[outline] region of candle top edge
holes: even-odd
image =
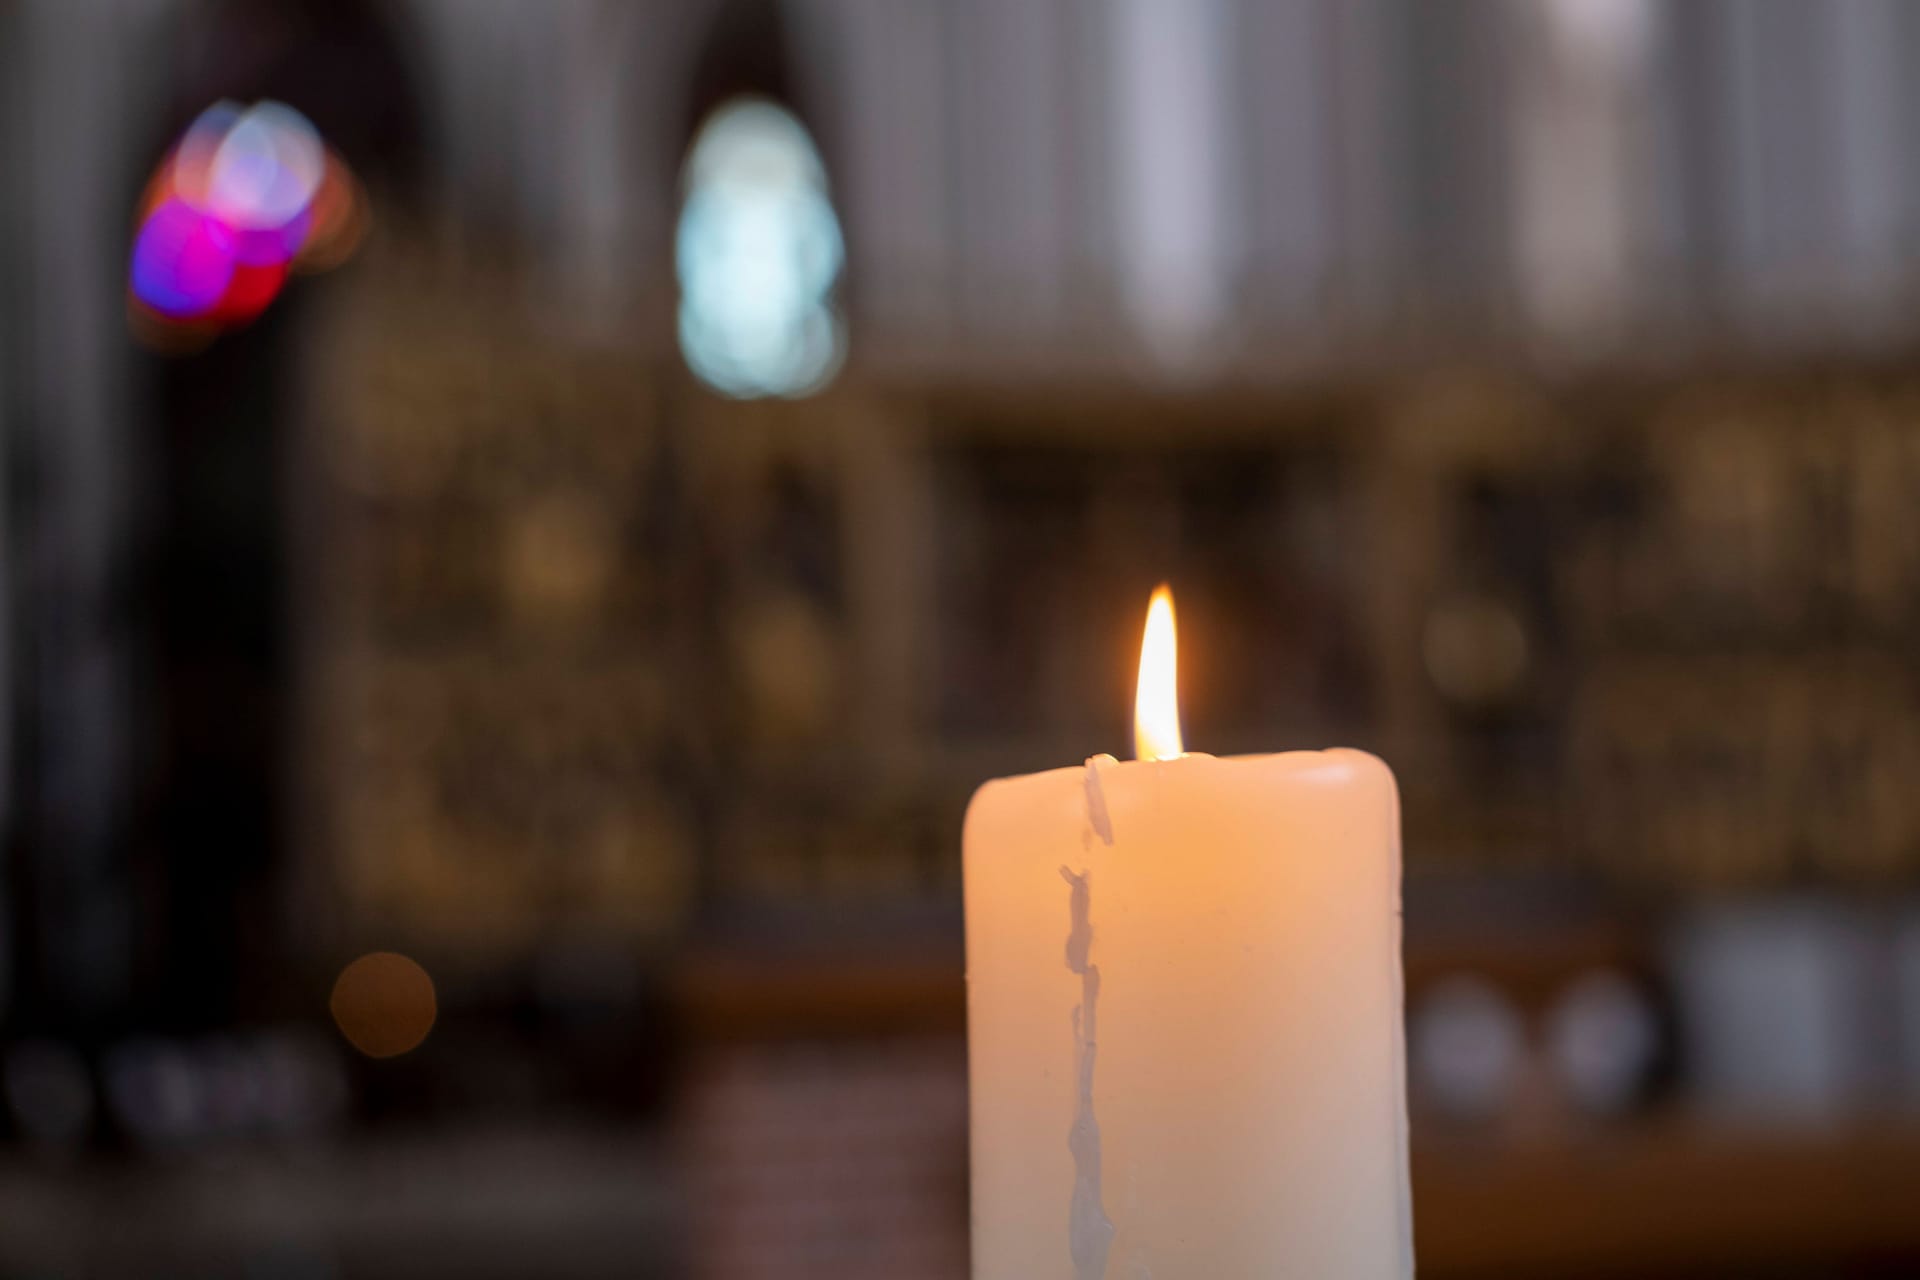
[[[1123,812],[1143,803],[1158,806],[1176,795],[1206,804],[1272,803],[1284,810],[1297,803],[1315,803],[1313,796],[1350,796],[1397,807],[1398,785],[1389,767],[1377,756],[1349,747],[1216,757],[1201,752],[1147,761],[1118,761],[1107,755],[1091,757],[1086,764],[988,780],[975,789],[963,822],[963,840],[970,859],[979,856],[982,827],[1016,814],[1022,824],[1048,814],[1085,819],[1088,836],[1113,845],[1128,825]]]
[[[992,779],[982,785],[1060,774],[1081,774],[1090,766],[1105,774],[1110,770],[1135,773],[1153,770],[1176,770],[1204,767],[1276,771],[1288,776],[1379,771],[1391,775],[1391,770],[1381,758],[1365,750],[1343,747],[1330,747],[1322,749],[1298,749],[1275,752],[1218,756],[1204,752],[1186,752],[1178,756],[1146,760],[1119,760],[1105,753],[1092,756],[1083,764]]]

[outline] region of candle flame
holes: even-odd
[[[1175,617],[1171,589],[1164,583],[1153,594],[1146,619],[1137,684],[1135,718],[1136,758],[1143,760],[1171,758],[1183,754],[1176,685],[1177,653]]]

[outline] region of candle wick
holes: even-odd
[[[1071,1013],[1076,1050],[1077,1097],[1075,1115],[1067,1140],[1075,1165],[1075,1180],[1069,1212],[1069,1249],[1077,1280],[1102,1280],[1116,1228],[1103,1207],[1101,1181],[1101,1137],[1092,1097],[1097,1044],[1097,1008],[1100,984],[1099,967],[1091,962],[1090,870],[1076,874],[1063,864],[1059,872],[1070,887],[1070,930],[1064,950],[1068,969],[1082,978],[1082,1000]]]

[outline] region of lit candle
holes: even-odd
[[[1175,697],[1173,602],[1163,587],[1150,607],[1136,707],[1137,762],[1096,755],[1083,766],[987,783],[967,811],[964,856],[970,1047],[973,1262],[975,1280],[1244,1280],[1386,1280],[1413,1275],[1403,1053],[1398,800],[1391,772],[1373,755],[1344,749],[1223,758],[1182,752]]]

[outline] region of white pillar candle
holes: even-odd
[[[1142,662],[1140,761],[1097,756],[1083,766],[987,783],[973,798],[964,829],[975,1280],[1244,1280],[1395,1280],[1413,1274],[1403,1058],[1398,807],[1393,776],[1378,758],[1350,749],[1225,758],[1180,753],[1172,693],[1172,614],[1167,606],[1161,645],[1158,597]],[[1165,648],[1165,679],[1150,679],[1147,658]]]

